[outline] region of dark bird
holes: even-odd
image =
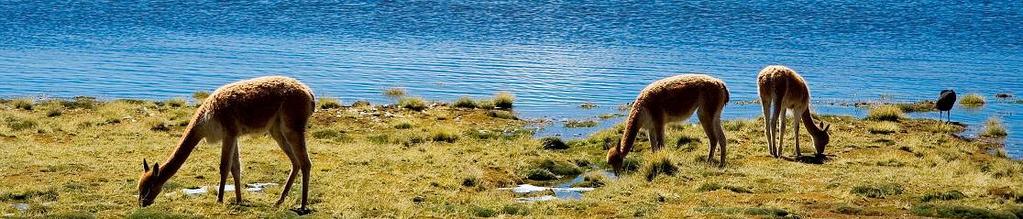
[[[942,115],[941,112],[947,111],[948,116],[946,122],[950,121],[950,111],[953,107],[956,101],[956,94],[954,90],[948,89],[950,90],[942,90],[938,99],[935,104],[936,109],[939,110],[939,117]]]

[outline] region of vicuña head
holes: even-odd
[[[181,138],[176,149],[167,160],[161,164],[154,164],[151,169],[147,161],[143,158],[143,172],[139,180],[139,205],[143,207],[151,205],[161,192],[163,186],[181,167],[198,143],[205,138],[209,142],[221,142],[220,182],[218,191],[224,191],[228,173],[232,176],[236,185],[241,185],[239,151],[237,143],[239,136],[250,134],[260,134],[266,131],[275,140],[288,158],[292,168],[276,206],[283,203],[299,171],[302,173],[302,202],[300,210],[306,210],[311,163],[307,152],[305,138],[306,125],[314,110],[314,100],[312,92],[307,86],[292,78],[280,76],[269,76],[240,81],[223,86],[212,93],[197,110]],[[236,202],[242,202],[241,189],[235,189]],[[223,202],[224,192],[218,192],[218,202]]]
[[[157,184],[156,176],[159,172],[159,164],[154,164],[152,168],[150,168],[146,160],[144,159],[142,164],[143,168],[143,172],[140,178],[138,185],[139,196],[138,200],[141,207],[145,207],[150,205],[154,202],[156,197],[161,193],[162,187],[162,183]]]

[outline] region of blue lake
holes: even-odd
[[[889,1],[689,1],[685,2],[495,1],[331,1],[305,2],[279,1],[4,1],[0,2],[0,96],[67,97],[86,95],[107,98],[162,98],[188,96],[196,90],[210,90],[230,81],[270,74],[291,75],[309,84],[319,96],[336,97],[347,103],[360,98],[378,103],[391,102],[381,94],[384,88],[403,87],[416,96],[449,101],[464,95],[483,98],[497,91],[509,91],[518,96],[517,111],[526,118],[585,119],[616,111],[618,105],[631,101],[648,82],[679,73],[700,72],[724,79],[731,90],[733,102],[753,100],[756,95],[755,75],[764,65],[783,64],[798,70],[810,82],[818,113],[864,115],[863,110],[826,104],[887,98],[899,101],[933,100],[941,89],[953,88],[961,94],[978,93],[987,97],[989,104],[976,110],[954,109],[952,119],[970,125],[971,134],[989,117],[1000,117],[1009,129],[1008,150],[1013,157],[1023,157],[1023,104],[994,98],[995,93],[1023,94],[1023,1],[919,1],[910,3]],[[724,115],[729,118],[754,118],[760,115],[759,105],[729,104]],[[580,135],[621,120],[611,120],[593,129],[545,129],[543,134]],[[584,111],[577,106],[587,101],[600,107]],[[913,117],[937,118],[937,113],[920,113]]]

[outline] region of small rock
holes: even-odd
[[[415,203],[420,203],[424,201],[425,201],[425,197],[421,196],[416,196],[414,197],[413,197],[412,201]]]

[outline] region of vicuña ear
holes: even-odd
[[[825,132],[829,131],[831,126],[830,123],[829,125],[828,123],[824,129]]]
[[[143,161],[143,164],[144,172],[148,172],[149,171],[149,167],[147,162],[145,158]]]
[[[155,163],[153,167],[153,175],[155,176],[160,173],[159,169],[160,171],[159,165],[158,163]]]

